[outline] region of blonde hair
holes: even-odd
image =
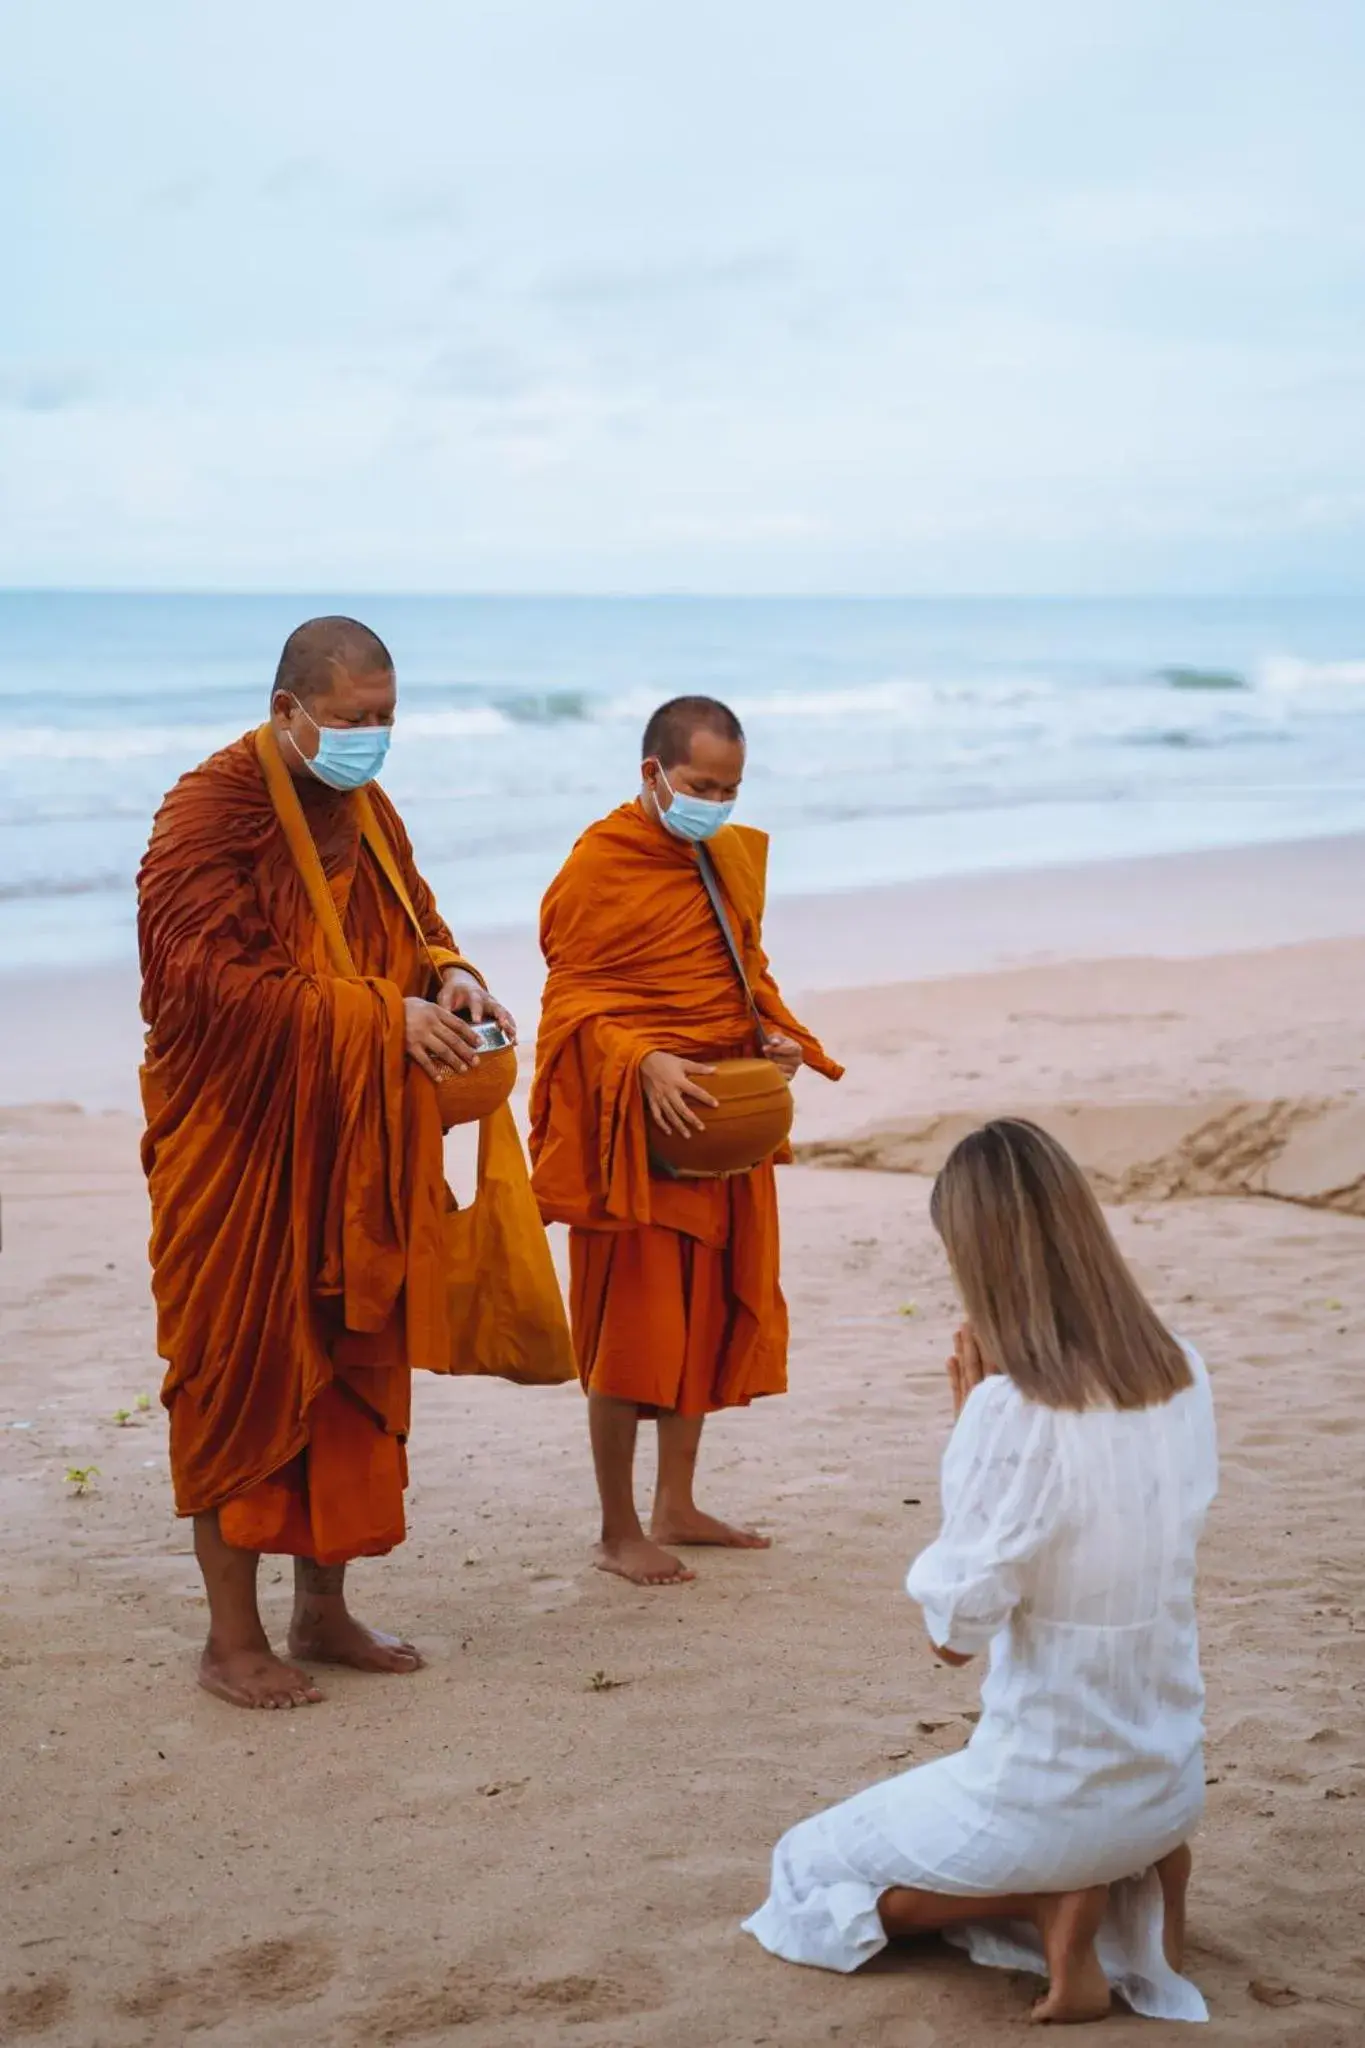
[[[1028,1120],[1003,1117],[972,1132],[956,1145],[933,1184],[930,1217],[943,1242],[967,1315],[986,1362],[1012,1379],[1027,1397],[1053,1408],[1078,1410],[1093,1406],[1135,1409],[1161,1404],[1193,1382],[1187,1358],[1145,1298],[1123,1258],[1083,1173],[1061,1144]]]

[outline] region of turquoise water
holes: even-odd
[[[1246,843],[1365,828],[1365,600],[652,600],[0,593],[0,961],[9,966],[133,955],[133,878],[156,802],[180,772],[261,719],[282,638],[303,618],[328,609],[354,612],[386,638],[399,668],[401,714],[385,783],[402,808],[423,864],[460,932],[524,922],[579,829],[637,787],[640,728],[660,699],[689,689],[725,696],[750,731],[750,768],[739,815],[774,832],[771,886],[780,893],[819,892],[949,873]]]

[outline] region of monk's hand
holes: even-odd
[[[467,969],[451,968],[445,972],[437,999],[438,1006],[449,1014],[465,1013],[474,1025],[486,1022],[495,1022],[512,1044],[516,1044],[517,1028],[511,1013],[489,993]]]
[[[763,1056],[774,1064],[789,1082],[803,1064],[803,1052],[797,1041],[778,1032],[767,1032],[764,1037]]]
[[[650,1115],[661,1130],[685,1137],[705,1128],[693,1105],[714,1108],[717,1102],[705,1089],[698,1078],[714,1072],[714,1068],[662,1051],[657,1051],[646,1056],[640,1067],[641,1085]]]
[[[405,1043],[407,1056],[435,1083],[452,1074],[472,1068],[478,1060],[478,1045],[473,1025],[464,1018],[450,1014],[438,1004],[421,998],[407,998],[405,1002]]]
[[[975,1387],[996,1370],[984,1360],[979,1343],[969,1324],[964,1324],[955,1333],[953,1351],[947,1363],[948,1375],[952,1394],[954,1418],[958,1417]]]

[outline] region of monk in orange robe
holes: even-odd
[[[804,1062],[833,1080],[842,1072],[784,1006],[761,947],[767,841],[763,833],[726,823],[745,770],[744,736],[734,713],[711,698],[682,698],[663,706],[646,728],[641,796],[587,829],[545,897],[540,931],[547,969],[531,1106],[533,1183],[544,1218],[569,1225],[572,1328],[602,1507],[598,1566],[642,1585],[676,1584],[694,1576],[666,1546],[701,1544],[763,1549],[768,1539],[701,1512],[693,1497],[694,1474],[705,1415],[786,1390],[788,1324],[779,1278],[778,1213],[773,1160],[726,1179],[667,1179],[650,1171],[649,1128],[682,1133],[697,1125],[710,1060],[755,1052],[753,1014],[699,871],[696,841],[706,841],[764,1032],[764,1051],[789,1079]],[[640,1415],[658,1420],[658,1476],[649,1534],[642,1527],[634,1499],[633,1458]]]
[[[412,1366],[552,1381],[573,1375],[567,1327],[510,1110],[480,1126],[480,1157],[501,1163],[470,1211],[457,1215],[445,1181],[436,1082],[474,1063],[477,1024],[515,1025],[458,950],[415,866],[402,822],[371,779],[383,757],[397,702],[393,665],[381,641],[353,620],[323,618],[300,628],[284,647],[266,725],[182,779],[160,809],[138,881],[146,1052],[144,1160],[152,1206],[151,1255],[177,1511],[191,1517],[210,1610],[199,1681],[217,1696],[247,1707],[298,1706],[322,1697],[306,1671],[273,1655],[256,1604],[259,1553],[296,1557],[291,1657],[385,1672],[412,1672],[422,1661],[412,1645],[362,1626],[345,1605],[345,1564],[401,1543]],[[456,1271],[455,1245],[486,1254],[475,1311],[473,1271]]]

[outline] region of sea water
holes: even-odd
[[[722,696],[744,720],[751,746],[739,817],[772,832],[771,891],[819,893],[973,870],[1027,867],[1365,830],[1365,599],[927,600],[120,595],[0,592],[0,965],[129,959],[135,951],[134,877],[158,800],[181,773],[261,720],[283,637],[305,617],[343,609],[370,624],[392,648],[400,680],[399,718],[385,779],[446,914],[459,934],[532,921],[542,892],[583,826],[637,790],[643,722],[660,700],[687,691]]]

